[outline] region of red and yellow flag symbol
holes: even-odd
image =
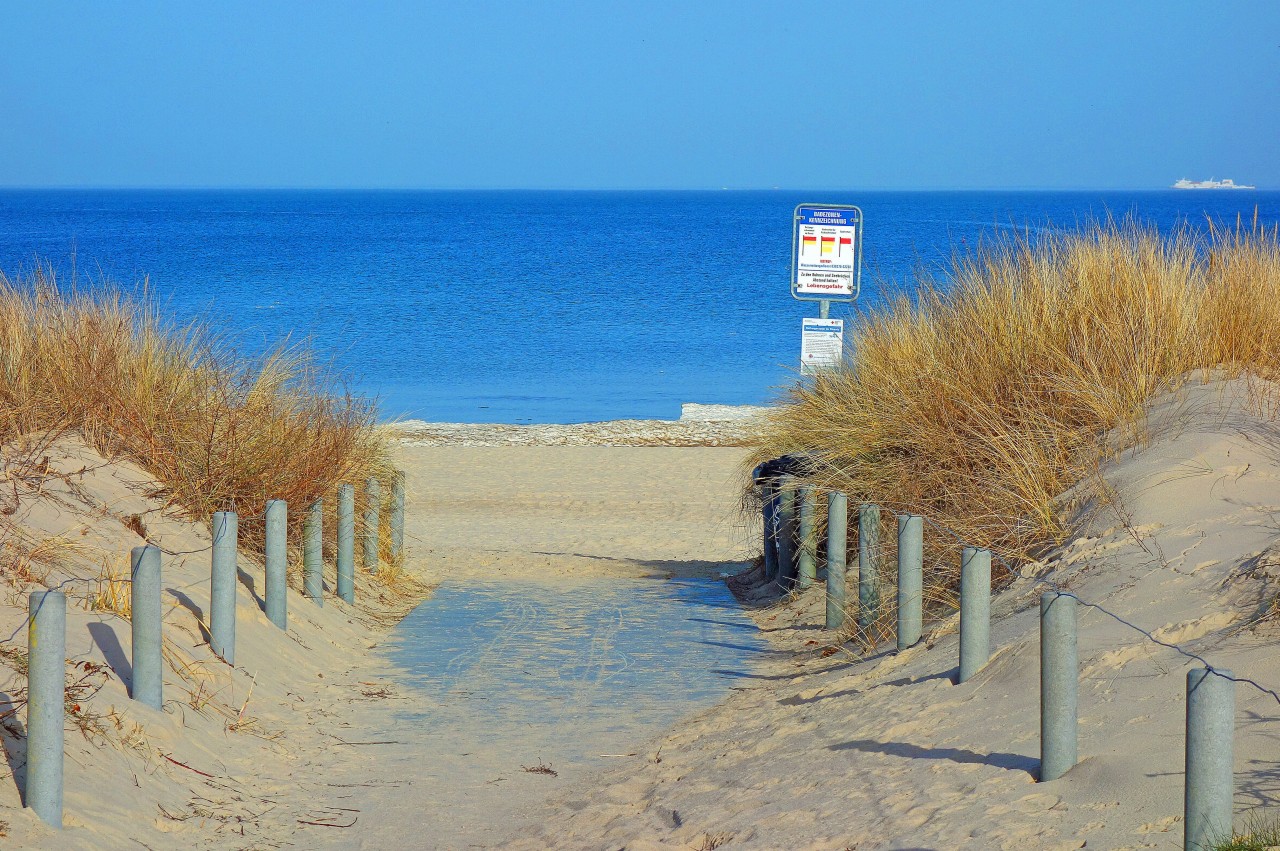
[[[821,254],[825,255],[831,253],[835,248],[835,237],[827,236],[821,236]]]
[[[814,235],[802,235],[801,253],[804,253],[806,249],[817,247],[817,237]]]

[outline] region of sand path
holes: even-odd
[[[716,704],[752,671],[757,658],[772,654],[723,584],[721,573],[740,570],[750,544],[738,522],[737,493],[741,449],[592,447],[408,447],[402,452],[411,491],[407,533],[415,558],[439,584],[432,598],[407,618],[383,646],[381,660],[407,697],[362,716],[358,741],[385,743],[351,746],[325,773],[340,788],[351,790],[346,803],[361,815],[359,833],[317,837],[345,847],[358,835],[361,847],[489,848],[518,828],[537,827],[543,800],[644,749],[645,740],[663,733],[681,717]]]

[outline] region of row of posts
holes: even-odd
[[[1217,841],[1232,837],[1234,699],[1234,678],[1229,670],[1200,667],[1188,671],[1186,687],[1184,825],[1184,851],[1209,851]],[[1077,763],[1078,755],[1078,690],[1077,597],[1058,590],[1043,593],[1040,600],[1041,738],[1040,782],[1058,779]],[[764,575],[784,590],[809,588],[817,581],[816,489],[787,474],[763,481]],[[965,546],[961,554],[959,668],[956,682],[963,683],[977,674],[990,658],[991,551]],[[920,642],[923,623],[923,518],[917,515],[898,515],[896,647],[900,652]],[[826,628],[836,630],[844,628],[848,615],[846,594],[848,501],[844,493],[833,491],[827,493]],[[858,509],[858,628],[871,630],[879,615],[880,507],[866,504]]]
[[[62,827],[65,697],[66,599],[63,591],[39,590],[29,595],[28,643],[27,768],[24,803],[50,826]],[[159,710],[163,700],[160,549],[152,544],[131,550],[132,699]],[[208,626],[212,653],[234,666],[237,574],[238,522],[235,512],[215,512],[212,527],[211,599]],[[265,511],[265,614],[279,629],[287,629],[286,586],[287,513],[285,500],[269,500]],[[348,603],[354,602],[355,488],[346,483],[338,489],[337,594]],[[322,606],[322,503],[318,499],[309,509],[304,526],[304,586],[307,596]],[[367,481],[362,561],[369,572],[376,573],[378,564],[380,487],[373,477]],[[391,557],[398,560],[404,548],[405,473],[398,470],[392,484]]]

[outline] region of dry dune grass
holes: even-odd
[[[191,520],[205,521],[217,510],[236,510],[242,517],[240,537],[245,544],[260,544],[264,526],[251,520],[260,516],[268,498],[288,501],[291,527],[301,525],[304,507],[322,496],[331,515],[338,483],[380,478],[384,495],[390,493],[391,466],[372,406],[359,398],[330,394],[326,377],[301,350],[281,350],[254,363],[239,356],[229,344],[199,325],[179,329],[165,324],[145,300],[134,300],[106,286],[86,290],[59,286],[51,272],[41,269],[15,280],[0,274],[0,445],[36,434],[79,433],[103,455],[128,457],[162,484],[161,498]]]
[[[791,387],[789,402],[773,415],[752,463],[786,453],[809,452],[818,462],[813,484],[849,493],[851,507],[863,502],[926,516],[952,529],[961,539],[1013,557],[1031,557],[1068,536],[1072,517],[1059,496],[1090,476],[1107,453],[1142,440],[1144,403],[1156,393],[1175,387],[1200,368],[1274,378],[1280,366],[1280,243],[1275,232],[1253,223],[1198,235],[1186,230],[1165,237],[1134,223],[1096,225],[1078,232],[1008,239],[953,259],[947,282],[924,278],[913,297],[899,293],[882,309],[856,319],[844,367]]]

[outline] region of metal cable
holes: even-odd
[[[1184,657],[1202,664],[1210,674],[1233,682],[1247,685],[1270,697],[1280,706],[1280,691],[1266,687],[1251,678],[1224,673],[1202,656],[1179,645],[1155,637],[1153,630],[1149,630],[1133,622],[1097,603],[1084,599],[1074,592],[1064,589],[1054,580],[1041,577],[1028,577],[1034,585],[1043,585],[1062,596],[1071,597],[1083,606],[1100,612],[1123,626],[1136,632],[1152,643],[1174,651]],[[949,537],[961,546],[972,546],[954,531],[926,516],[919,515],[923,521],[931,527]],[[998,552],[986,548],[999,563],[1013,576],[1017,573],[1011,563]],[[839,492],[836,488],[814,484],[808,485],[816,493]],[[906,516],[895,513],[895,517]]]

